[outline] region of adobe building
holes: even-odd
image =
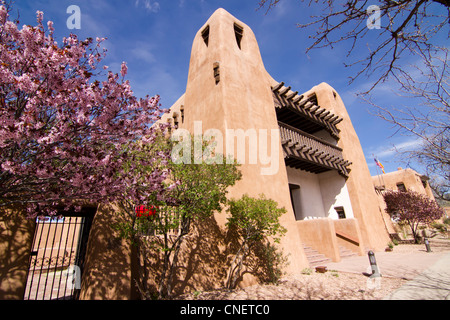
[[[329,84],[321,83],[301,94],[297,91],[305,88],[291,88],[288,84],[272,78],[265,69],[255,36],[250,28],[223,9],[218,9],[198,31],[193,42],[186,91],[163,117],[162,121],[171,123],[196,135],[202,133],[207,137],[212,132],[220,132],[219,138],[224,153],[240,157],[236,145],[246,137],[245,158],[241,153],[243,179],[230,189],[230,198],[238,198],[244,194],[256,196],[262,193],[287,209],[287,213],[282,217],[282,224],[289,230],[280,245],[290,257],[289,272],[295,273],[310,265],[304,247],[310,247],[334,261],[340,261],[340,247],[344,247],[358,254],[364,254],[367,249],[378,250],[385,247],[389,239],[369,170],[358,138],[344,104],[339,95]],[[225,225],[225,214],[215,216],[221,226]],[[274,162],[279,164],[274,171]],[[270,161],[261,154],[271,157]]]
[[[312,259],[311,252],[317,252],[329,261],[339,261],[346,250],[362,256],[369,249],[376,251],[384,249],[389,240],[389,235],[360,143],[344,104],[338,93],[328,84],[322,83],[310,88],[292,88],[280,80],[273,79],[265,69],[255,36],[250,28],[223,9],[218,9],[198,31],[193,41],[186,90],[160,121],[175,124],[181,130],[222,141],[222,148],[241,162],[242,179],[230,189],[229,198],[239,198],[244,194],[255,197],[261,194],[274,200],[288,211],[280,219],[287,232],[279,245],[288,257],[289,263],[285,271],[289,274],[299,273],[305,268],[326,262]],[[83,244],[85,249],[81,286],[78,293],[79,299],[135,299],[136,253],[129,241],[120,238],[112,225],[124,218],[116,214],[117,207],[103,205],[89,208],[86,217],[90,227],[88,238]],[[223,287],[227,260],[232,252],[228,252],[229,243],[225,233],[226,213],[217,213],[198,235],[187,240],[184,249],[188,254],[179,259],[188,259],[179,274],[177,288],[201,290]],[[3,233],[0,242],[1,260],[0,299],[22,299],[29,270],[30,252],[36,227],[32,222],[15,221],[16,226]],[[240,285],[254,284],[257,279],[245,276]],[[10,223],[6,216],[0,216],[2,226]],[[10,250],[10,242],[22,250]]]
[[[372,177],[373,184],[378,196],[379,205],[382,210],[385,223],[390,234],[393,235],[397,233],[390,217],[385,211],[386,205],[383,198],[383,191],[389,190],[398,191],[413,191],[426,196],[435,201],[435,198],[428,182],[430,178],[425,175],[420,174],[414,170],[409,168],[404,169],[400,167],[396,171],[380,174]]]
[[[432,190],[429,185],[429,177],[421,174],[410,168],[404,169],[400,167],[395,171],[378,175],[372,177],[373,184],[377,190],[412,191],[425,195],[434,200],[435,199]]]

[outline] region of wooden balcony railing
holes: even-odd
[[[285,159],[287,165],[315,173],[320,173],[326,171],[335,169],[342,175],[347,177],[349,172],[349,167],[351,163],[343,158],[342,149],[321,139],[284,123],[278,122]]]

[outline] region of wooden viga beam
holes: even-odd
[[[321,117],[324,121],[325,119],[330,113],[330,111],[327,111],[323,113],[320,115],[320,119]]]
[[[308,103],[304,104],[304,110],[308,111],[315,106],[312,102],[308,101],[305,101]]]
[[[332,117],[327,120],[331,123],[332,123],[338,119],[340,117],[336,115],[333,115]]]
[[[303,95],[300,95],[298,96],[294,99],[291,101],[295,104],[298,103],[302,98],[303,100]]]
[[[276,92],[284,86],[284,82],[281,82],[279,83],[273,87],[272,86],[272,91],[275,92]]]
[[[321,114],[325,112],[326,109],[316,109],[314,113],[317,117],[320,117]]]
[[[316,105],[312,107],[309,111],[314,114],[316,110],[317,111],[320,107]]]
[[[335,125],[341,122],[342,120],[343,122],[343,118],[339,118],[339,117],[331,123],[334,125]]]
[[[293,92],[285,97],[287,98],[285,99],[290,100],[298,94],[298,91],[294,92]]]
[[[291,89],[291,87],[289,86],[283,89],[284,90],[279,91],[279,95],[281,96],[285,96],[287,92],[289,92]]]

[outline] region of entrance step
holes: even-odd
[[[311,247],[304,244],[304,251],[306,255],[306,257],[309,263],[310,267],[314,267],[322,265],[332,261],[332,260]],[[341,259],[350,258],[348,257],[358,256],[358,254],[352,251],[351,250],[341,246],[339,246],[339,252]]]
[[[304,245],[304,251],[306,255],[306,257],[309,263],[310,267],[314,267],[322,265],[332,261],[331,259],[322,254],[315,250],[311,247]]]
[[[339,253],[341,258],[346,258],[356,256],[358,256],[358,254],[342,246],[339,246]]]

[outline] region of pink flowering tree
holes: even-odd
[[[119,199],[125,195],[138,203],[146,199],[145,193],[159,192],[164,189],[163,181],[168,173],[157,165],[168,158],[168,154],[158,153],[148,157],[130,159],[133,149],[152,144],[156,131],[151,126],[162,114],[158,96],[138,99],[133,94],[129,81],[124,79],[127,72],[126,64],[122,63],[120,75],[105,71],[107,67],[99,68],[106,51],[100,48],[103,39],[81,41],[73,34],[63,39],[62,44],[58,44],[53,37],[53,22],[43,23],[43,13],[37,11],[37,26],[24,25],[20,30],[17,21],[11,21],[6,6],[0,6],[0,207],[19,205],[25,206],[30,216],[56,213],[56,206],[63,204],[67,206],[86,201],[99,203]],[[140,178],[132,168],[143,165],[154,169],[145,172],[139,170]],[[135,181],[146,181],[137,187]]]
[[[390,214],[393,217],[405,222],[410,226],[415,242],[418,242],[418,226],[421,224],[429,225],[434,221],[442,217],[443,213],[443,209],[439,206],[435,200],[433,200],[426,196],[413,191],[395,191],[389,190],[383,194],[386,205],[386,212]]]

